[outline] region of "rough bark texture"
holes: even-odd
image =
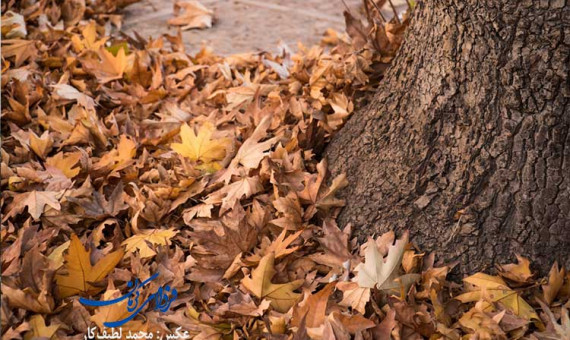
[[[425,250],[434,251],[445,260],[460,260],[463,273],[481,270],[495,263],[509,261],[516,252],[531,257],[542,273],[547,271],[555,259],[568,266],[570,262],[570,6],[565,0],[486,1],[466,0],[422,1],[418,5],[404,44],[371,104],[354,115],[325,151],[334,174],[346,172],[351,185],[343,193],[348,203],[340,217],[341,226],[351,221],[361,238],[379,231],[410,229],[412,240]]]

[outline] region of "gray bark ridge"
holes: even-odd
[[[398,231],[410,229],[411,237],[423,250],[434,251],[445,261],[460,260],[462,273],[483,270],[496,262],[507,263],[515,253],[530,257],[542,273],[547,272],[554,260],[570,267],[570,45],[570,5],[563,1],[419,1],[404,44],[370,105],[358,111],[332,140],[325,153],[333,174],[346,173],[351,184],[341,195],[348,201],[338,220],[342,225],[351,222],[362,241],[368,235],[394,229]]]

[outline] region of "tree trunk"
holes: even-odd
[[[340,215],[340,224],[352,223],[361,239],[378,232],[409,229],[412,240],[425,251],[434,251],[445,261],[460,260],[462,272],[471,272],[510,260],[517,253],[530,257],[542,273],[547,272],[555,259],[568,267],[570,263],[570,62],[570,5],[564,0],[486,0],[447,0],[443,1],[423,1],[418,4],[404,44],[370,105],[356,113],[328,146],[326,153],[334,174],[345,172],[351,185],[342,194],[348,203]]]

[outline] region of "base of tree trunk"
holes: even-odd
[[[547,272],[554,261],[570,266],[570,27],[570,5],[563,1],[448,1],[418,2],[406,40],[371,104],[357,112],[334,138],[326,151],[333,174],[346,173],[351,184],[342,194],[348,203],[340,215],[340,224],[352,223],[361,238],[392,229],[399,231],[410,230],[412,240],[425,251],[435,251],[443,261],[460,260],[462,272],[471,272],[512,260],[517,253],[530,257],[541,273]]]

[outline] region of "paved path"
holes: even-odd
[[[279,42],[284,41],[294,50],[298,41],[306,45],[317,44],[327,28],[333,28],[341,32],[345,29],[342,13],[345,7],[341,0],[200,0],[203,5],[214,10],[216,21],[211,29],[183,31],[183,39],[190,52],[197,52],[202,44],[209,44],[216,53],[225,55],[236,53],[265,50],[274,51]],[[173,17],[173,0],[144,0],[126,8],[123,30],[129,33],[135,31],[144,37],[157,36],[164,33],[175,34],[177,29],[166,24],[167,20]],[[357,13],[362,0],[344,0],[353,12]],[[395,0],[394,3],[401,8],[405,4],[405,0]],[[386,7],[387,16],[392,12]]]

